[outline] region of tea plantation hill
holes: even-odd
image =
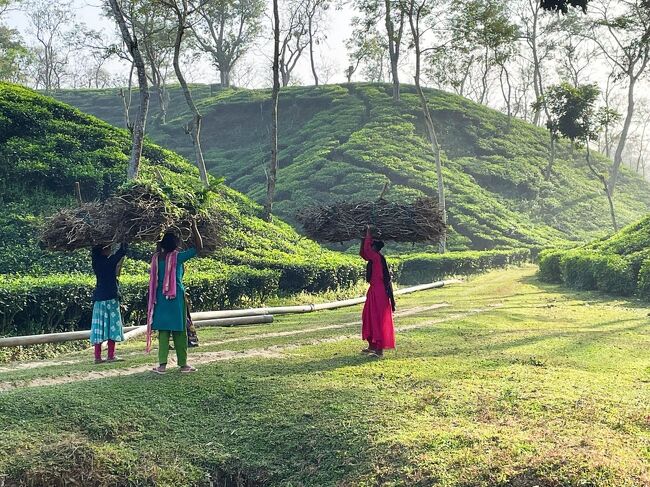
[[[62,331],[87,327],[90,317],[94,277],[91,272],[89,252],[57,253],[40,249],[38,245],[39,223],[59,208],[76,204],[73,194],[75,182],[79,182],[84,200],[100,199],[134,183],[124,181],[131,143],[130,134],[68,105],[19,86],[0,82],[0,201],[3,210],[0,216],[0,336]],[[199,207],[220,213],[224,219],[224,246],[212,257],[193,260],[188,263],[186,281],[195,310],[220,309],[266,303],[269,297],[334,291],[330,296],[356,292],[356,286],[364,278],[364,266],[358,257],[330,251],[301,236],[289,225],[274,217],[270,224],[260,218],[261,206],[213,178],[210,192],[206,193],[195,167],[176,153],[146,142],[138,182],[166,198],[170,210]],[[527,248],[501,251],[422,254],[393,257],[390,263],[396,278],[403,283],[431,281],[450,274],[463,274],[520,263],[530,258]],[[152,244],[134,244],[120,276],[120,290],[126,323],[142,323],[146,315],[148,280],[147,273]],[[21,358],[10,354],[0,354],[0,361]]]
[[[88,252],[55,253],[38,249],[38,223],[58,208],[74,204],[74,183],[79,180],[84,199],[88,201],[108,195],[124,183],[131,142],[127,132],[53,99],[16,85],[0,83],[0,200],[3,210],[0,216],[0,274],[48,275],[53,273],[90,272]],[[326,269],[334,282],[324,287],[349,284],[357,279],[358,260],[322,249],[319,245],[298,235],[291,226],[276,219],[268,223],[259,218],[261,208],[246,197],[224,185],[219,185],[216,193],[211,196],[213,203],[228,220],[224,248],[212,259],[201,259],[194,270],[225,275],[234,269],[249,269],[256,266],[261,272],[279,267],[297,274],[301,268],[311,269],[314,274]],[[147,142],[144,148],[140,179],[150,184],[158,184],[153,169],[155,165],[164,180],[163,190],[177,201],[182,200],[192,204],[202,189],[196,168],[177,154]],[[143,245],[138,251],[143,261],[127,260],[126,274],[144,274],[151,245]],[[293,275],[298,286],[305,284]]]
[[[568,144],[561,143],[551,181],[544,181],[543,170],[547,163],[548,139],[547,131],[442,90],[426,90],[443,148],[452,248],[544,247],[569,240],[582,241],[611,232],[606,200],[600,187],[587,170],[582,150],[571,151]],[[391,99],[391,86],[380,84],[352,84],[317,87],[290,87],[282,90],[280,100],[280,163],[276,211],[282,218],[293,223],[296,210],[315,201],[356,198],[376,198],[387,179],[393,183],[387,197],[396,199],[436,193],[435,166],[425,139],[418,101],[412,86],[403,86],[402,102],[395,106]],[[193,90],[204,119],[202,144],[211,173],[225,177],[228,184],[259,202],[264,199],[265,185],[264,164],[268,156],[269,90],[215,89],[199,84]],[[151,101],[149,135],[156,142],[192,159],[191,139],[180,128],[189,118],[180,92],[172,86],[167,123],[161,125],[156,100]],[[619,220],[624,225],[639,218],[650,209],[650,189],[645,181],[624,169],[614,198]],[[123,124],[121,101],[114,90],[61,91],[54,96],[118,126]],[[598,156],[598,167],[604,172],[609,162]]]

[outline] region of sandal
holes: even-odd
[[[102,364],[106,362],[106,360],[102,358],[98,359],[95,359],[94,362],[96,364]]]
[[[158,366],[159,367],[154,367],[151,371],[151,372],[159,375],[163,375],[166,373],[166,369],[167,368]]]
[[[365,354],[370,354],[374,352],[375,351],[370,348],[368,347],[369,348],[362,349],[360,353]]]
[[[199,370],[194,367],[189,365],[184,366],[180,367],[180,372],[183,373],[193,373],[198,371]]]
[[[116,362],[120,362],[124,361],[124,359],[120,357],[116,356],[115,357],[109,358],[106,361],[110,363]]]

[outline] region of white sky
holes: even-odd
[[[344,70],[349,66],[345,42],[352,32],[351,23],[353,11],[348,4],[338,9],[330,8],[326,25],[327,39],[320,45],[316,47],[316,56],[317,70],[322,78],[321,82],[345,82]],[[256,46],[250,50],[241,67],[247,71],[254,70],[256,79],[252,87],[268,85],[267,79],[270,68],[270,58],[272,54],[272,40],[266,31]],[[102,14],[101,0],[73,0],[72,3],[78,19],[91,29],[104,32],[110,37],[115,35],[115,25]],[[216,82],[219,76],[206,58],[200,62],[192,65],[192,71],[188,70],[188,81]],[[18,30],[25,36],[29,28],[29,23],[24,13],[18,10],[13,10],[6,15],[4,23]],[[307,49],[296,67],[295,78],[306,84],[313,84]],[[327,70],[332,73],[329,80],[325,79]],[[270,2],[267,12],[272,11]],[[117,69],[115,62],[110,68]],[[270,21],[266,30],[270,30]]]

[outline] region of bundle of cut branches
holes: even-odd
[[[177,223],[171,226],[169,230],[174,231],[181,239],[183,248],[188,248],[194,246],[193,236],[191,228],[191,219],[194,218],[197,224],[197,229],[201,237],[203,245],[203,253],[211,253],[216,251],[223,243],[223,220],[219,214],[215,213],[208,215],[200,214],[194,217],[187,215]]]
[[[51,250],[62,251],[70,251],[98,245],[108,245],[124,242],[155,242],[168,230],[176,230],[185,242],[191,237],[190,222],[191,216],[187,210],[175,208],[167,202],[161,193],[146,185],[136,184],[101,202],[84,203],[75,208],[65,208],[46,220],[41,236],[41,245]],[[196,217],[199,230],[204,236],[207,251],[215,251],[220,242],[219,236],[222,225],[217,215]]]
[[[339,242],[362,238],[365,233],[366,226],[371,225],[374,238],[399,242],[419,242],[434,243],[440,241],[446,230],[442,214],[433,198],[420,198],[411,203],[402,203],[390,202],[382,199],[372,202],[342,202],[305,208],[296,217],[302,225],[307,236],[321,242]]]

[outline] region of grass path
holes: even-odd
[[[398,349],[379,361],[359,355],[359,308],[281,317],[274,324],[241,328],[200,330],[201,348],[191,351],[191,359],[202,366],[198,374],[184,376],[173,370],[161,378],[146,372],[153,358],[142,353],[143,342],[129,342],[120,348],[126,362],[97,367],[90,363],[88,351],[49,361],[0,368],[0,471],[6,474],[6,485],[152,485],[169,486],[206,485],[353,486],[395,485],[422,486],[535,486],[649,487],[650,481],[650,321],[643,303],[608,298],[594,293],[577,293],[536,282],[533,267],[489,273],[458,285],[402,297],[398,302]]]

